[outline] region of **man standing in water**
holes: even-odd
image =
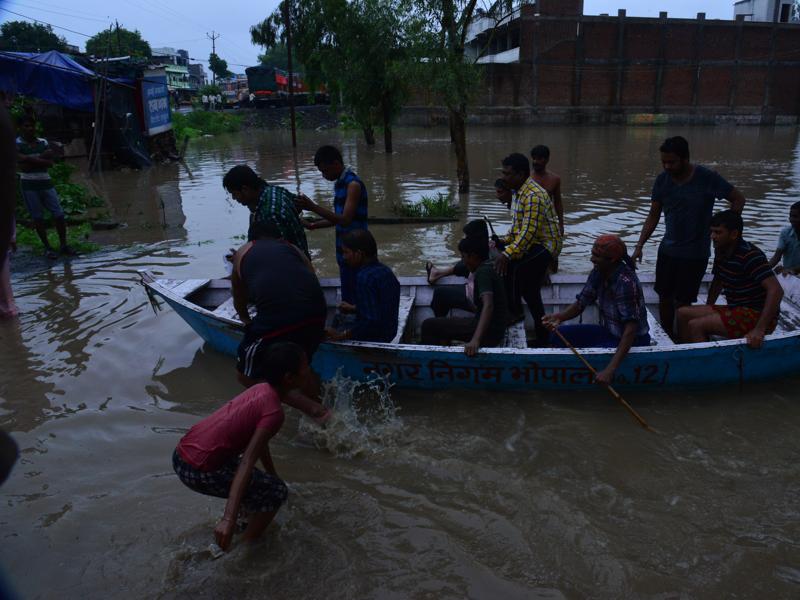
[[[659,309],[661,326],[673,338],[676,308],[694,304],[710,255],[710,226],[716,198],[723,198],[730,201],[732,210],[741,213],[745,203],[744,195],[717,173],[702,166],[691,164],[688,141],[679,135],[665,140],[660,149],[664,171],[657,177],[652,190],[650,210],[631,258],[641,262],[644,245],[655,230],[663,210],[665,217],[665,233],[659,248],[656,266],[655,290],[659,297]]]
[[[305,195],[300,195],[295,201],[298,208],[311,211],[320,216],[322,220],[311,224],[308,229],[315,229],[336,226],[336,258],[340,273],[342,301],[351,304],[355,304],[355,284],[356,272],[348,266],[343,256],[342,239],[348,232],[361,229],[367,230],[368,200],[366,186],[351,168],[344,165],[342,156],[338,149],[332,146],[322,146],[317,151],[314,158],[315,165],[326,180],[334,182],[334,191],[333,210],[319,205]]]
[[[558,217],[559,229],[563,238],[564,232],[564,213],[561,194],[561,179],[559,175],[547,170],[547,166],[550,156],[550,151],[548,147],[544,145],[537,145],[531,151],[532,179],[548,192],[552,200]]]
[[[22,194],[37,233],[44,247],[47,258],[54,259],[59,255],[50,245],[44,219],[44,209],[50,212],[56,227],[62,254],[71,256],[76,254],[68,245],[65,216],[53,183],[48,173],[48,169],[53,166],[53,151],[46,140],[36,136],[36,122],[32,116],[24,116],[19,121],[20,137],[16,139]]]
[[[294,205],[295,195],[282,187],[270,185],[260,177],[247,165],[237,165],[228,171],[223,179],[223,186],[237,202],[247,207],[250,211],[250,227],[248,231],[248,242],[256,239],[253,233],[253,225],[271,223],[278,229],[281,238],[301,249],[310,258],[305,232]]]

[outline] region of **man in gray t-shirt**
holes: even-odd
[[[723,198],[730,201],[732,209],[741,213],[746,200],[740,192],[717,173],[699,165],[693,165],[690,161],[688,142],[681,136],[666,139],[660,148],[663,171],[657,178],[652,189],[650,212],[644,223],[640,237],[631,258],[641,261],[643,247],[659,223],[662,211],[665,216],[665,233],[658,250],[655,290],[659,296],[660,325],[672,336],[675,312],[678,307],[694,303],[710,256],[710,223],[716,199]]]

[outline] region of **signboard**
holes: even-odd
[[[146,70],[141,84],[142,103],[144,122],[144,128],[146,135],[151,136],[172,129],[167,78],[164,69]]]

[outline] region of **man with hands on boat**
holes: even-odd
[[[761,347],[765,336],[776,328],[783,291],[764,254],[760,249],[742,238],[743,222],[740,214],[732,209],[714,214],[710,226],[715,252],[713,271],[714,278],[709,288],[706,305],[680,307],[678,311],[678,331],[681,341],[691,343],[708,341],[711,334],[733,339],[744,337],[750,347],[756,349]],[[720,292],[726,296],[727,305],[715,305]]]
[[[231,279],[233,305],[245,328],[244,338],[238,348],[236,366],[240,383],[248,387],[264,379],[264,362],[261,356],[276,342],[293,342],[303,347],[309,362],[323,338],[327,308],[322,289],[308,258],[300,249],[283,239],[277,227],[272,222],[257,222],[250,227],[253,240],[243,245],[234,255]],[[255,305],[256,313],[252,320],[248,312],[248,305]]]
[[[594,266],[583,289],[577,297],[576,301],[564,311],[544,316],[541,322],[552,330],[557,329],[573,346],[587,348],[605,348],[616,347],[616,352],[607,366],[596,374],[596,383],[611,384],[615,372],[632,346],[648,346],[650,342],[646,308],[643,291],[623,241],[617,235],[601,235],[596,240],[591,251],[591,260]],[[561,326],[561,323],[577,317],[589,306],[597,303],[600,315],[600,325],[584,324]],[[552,334],[551,343],[557,347],[563,347],[560,338]]]
[[[311,396],[317,384],[304,350],[296,344],[287,342],[273,345],[261,356],[264,382],[249,388],[191,428],[179,442],[173,453],[173,469],[185,486],[198,493],[227,499],[223,515],[214,530],[215,541],[224,552],[229,548],[239,520],[246,521],[242,539],[249,542],[258,540],[288,496],[287,486],[277,475],[268,444],[279,431],[284,421],[282,402],[294,406],[322,426],[330,417],[330,411],[317,402],[310,400],[298,405],[295,398]],[[255,467],[260,459],[264,470]]]
[[[709,228],[716,198],[723,198],[729,201],[733,210],[740,214],[746,201],[742,193],[715,172],[690,162],[689,146],[687,140],[679,135],[665,140],[660,148],[663,171],[656,179],[651,193],[651,207],[642,229],[639,240],[631,257],[641,262],[644,245],[656,229],[663,211],[665,218],[665,232],[658,251],[656,270],[655,290],[659,297],[660,322],[665,331],[673,338],[676,308],[694,303],[707,268],[710,251]]]

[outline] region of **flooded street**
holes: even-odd
[[[800,374],[775,382],[744,385],[743,389],[632,392],[625,396],[659,432],[644,433],[603,391],[581,393],[390,392],[398,416],[360,436],[317,449],[293,409],[271,448],[277,470],[290,487],[290,497],[262,542],[212,561],[207,549],[225,502],[190,492],[171,471],[171,452],[184,431],[239,392],[232,359],[212,351],[171,309],[154,314],[136,272],[145,268],[175,278],[221,276],[226,249],[241,244],[249,215],[222,190],[222,175],[233,165],[247,162],[267,180],[319,199],[330,199],[332,186],[314,169],[312,157],[319,144],[335,143],[369,187],[371,216],[390,216],[395,203],[417,201],[422,195],[455,193],[455,161],[445,129],[398,129],[394,156],[366,147],[356,131],[299,132],[297,172],[287,132],[257,131],[191,142],[185,166],[158,166],[142,172],[106,173],[91,180],[125,228],[97,234],[106,250],[43,270],[12,275],[20,320],[0,323],[0,424],[15,437],[22,455],[0,493],[0,565],[22,598],[528,598],[787,598],[800,596]],[[425,261],[451,262],[465,221],[487,215],[500,233],[511,223],[505,208],[494,200],[493,184],[505,155],[543,143],[551,147],[551,168],[562,176],[567,237],[560,272],[588,273],[590,243],[598,233],[620,233],[632,249],[649,208],[651,183],[660,171],[658,147],[666,136],[681,134],[689,138],[693,160],[718,171],[746,195],[744,235],[771,256],[791,205],[800,198],[800,145],[796,128],[510,128],[470,127],[471,193],[458,199],[462,214],[458,223],[419,226],[373,225],[381,259],[401,275],[422,275]],[[331,228],[308,233],[312,257],[322,277],[337,274]],[[653,271],[663,223],[645,249],[644,271]]]

